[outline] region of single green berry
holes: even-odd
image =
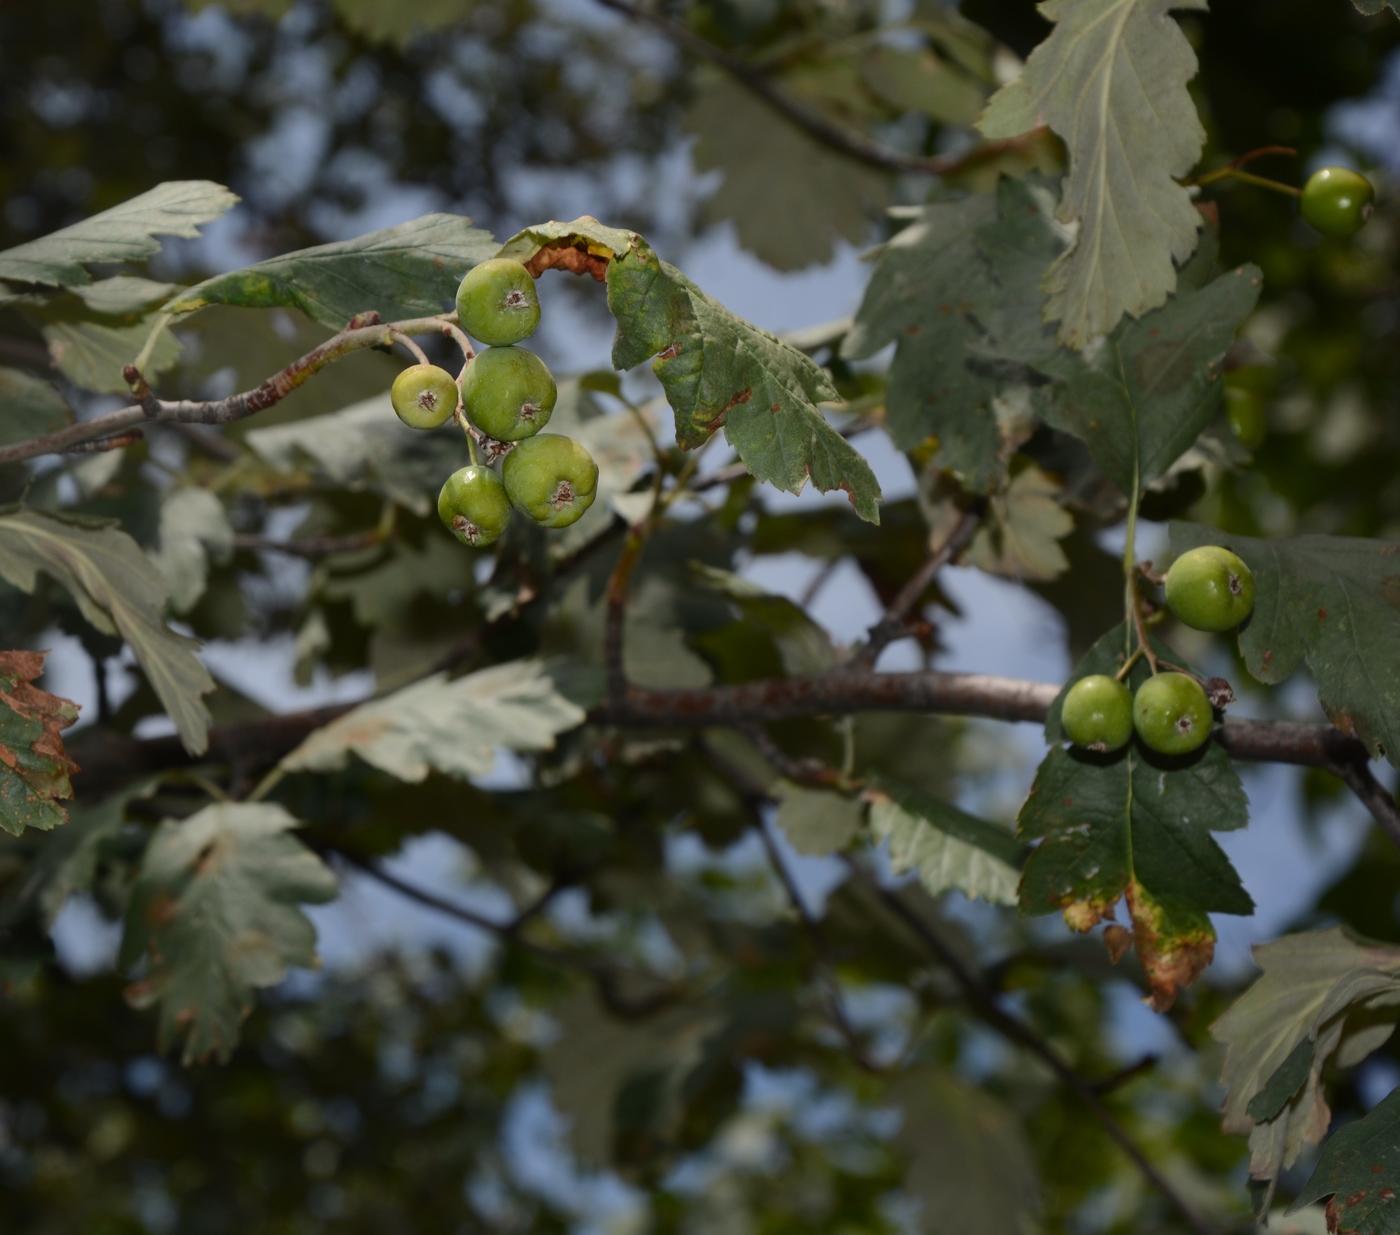
[[[1360,230],[1372,213],[1375,194],[1374,186],[1364,175],[1345,167],[1326,167],[1312,174],[1301,192],[1300,207],[1303,218],[1322,235],[1337,238],[1348,238]]]
[[[518,343],[533,333],[539,323],[540,311],[534,278],[520,261],[498,258],[481,263],[467,272],[459,286],[455,303],[460,323],[469,335],[491,346],[503,346]]]
[[[1102,752],[1117,750],[1127,744],[1133,733],[1133,697],[1127,686],[1112,677],[1100,674],[1082,677],[1069,688],[1062,705],[1061,720],[1064,731],[1075,745]]]
[[[501,441],[517,441],[537,434],[549,420],[557,400],[557,386],[545,363],[534,353],[513,346],[491,347],[473,359],[466,369],[462,387],[464,405],[471,420],[487,435]]]
[[[1165,588],[1167,603],[1178,619],[1192,628],[1205,631],[1222,632],[1236,627],[1248,617],[1254,605],[1255,589],[1252,573],[1246,563],[1230,550],[1219,546],[1207,545],[1188,551],[1175,561],[1166,575]]]
[[[1199,748],[1210,736],[1213,712],[1203,687],[1193,677],[1177,672],[1164,672],[1150,678],[1138,688],[1133,703],[1133,724],[1140,738],[1152,750],[1169,755],[1184,755]]]
[[[503,465],[504,486],[511,502],[535,521],[547,527],[562,528],[574,523],[594,502],[598,479],[598,467],[585,448],[569,437],[559,434],[543,433],[520,442],[505,457]]]
[[[452,474],[443,485],[438,498],[438,513],[444,525],[464,544],[474,547],[483,547],[492,543],[502,535],[510,520],[512,507],[501,478],[490,467],[474,464],[462,468]]]
[[[391,390],[391,402],[396,413],[402,422],[415,429],[428,430],[442,426],[452,415],[458,406],[459,396],[456,381],[449,372],[432,364],[418,364],[402,370],[394,380]]]
[[[1262,399],[1256,391],[1245,387],[1227,385],[1224,390],[1225,410],[1232,431],[1241,444],[1252,450],[1261,445],[1267,433],[1266,418]]]

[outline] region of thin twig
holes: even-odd
[[[1216,1235],[1211,1226],[1199,1217],[1171,1183],[1158,1171],[1115,1116],[1105,1107],[1092,1083],[1078,1074],[1043,1037],[1021,1020],[1004,1011],[996,995],[896,892],[882,886],[853,859],[846,855],[846,861],[854,876],[901,919],[935,958],[948,970],[976,1011],[992,1028],[1041,1059],[1075,1094],[1142,1174],[1166,1199],[1197,1235]]]
[[[395,333],[439,333],[444,319],[433,317],[388,324],[377,323],[345,329],[252,389],[215,401],[163,401],[155,397],[135,365],[127,365],[124,375],[131,386],[135,404],[26,441],[0,447],[0,464],[18,462],[46,454],[65,452],[83,443],[124,432],[144,423],[221,425],[238,421],[276,404],[326,365],[365,348],[390,345]]]
[[[1400,810],[1393,795],[1380,784],[1363,758],[1341,759],[1326,767],[1344,781],[1371,814],[1373,818],[1396,845],[1400,847]]]
[[[412,338],[400,331],[394,330],[392,333],[394,341],[404,347],[414,356],[417,363],[421,365],[430,365],[431,361],[425,352]]]
[[[592,957],[545,946],[520,935],[514,921],[500,922],[419,887],[385,871],[375,864],[338,849],[333,852],[349,865],[403,896],[427,907],[494,935],[507,945],[521,949],[542,959],[583,973],[593,980],[604,1003],[619,1016],[641,1019],[675,1002],[682,994],[677,988],[665,987],[640,1000],[624,999],[619,992],[617,984],[623,972]],[[655,983],[650,975],[630,970],[627,976]]]
[[[852,659],[853,667],[872,668],[883,650],[906,633],[906,618],[942,568],[957,557],[972,540],[980,524],[985,504],[977,501],[960,519],[944,540],[894,598],[877,624],[870,629],[868,640]]]
[[[817,954],[816,969],[826,992],[829,1016],[848,1046],[852,1057],[861,1069],[878,1075],[890,1069],[869,1059],[858,1033],[850,1020],[842,993],[832,965],[830,945],[821,922],[813,915],[802,897],[795,880],[784,859],[769,822],[760,814],[757,823],[757,829],[769,861]]]
[[[783,91],[763,72],[665,16],[627,0],[598,0],[599,4],[659,31],[681,48],[716,65],[817,141],[865,164],[892,171],[921,173],[944,176],[990,161],[1010,150],[1017,150],[1043,137],[1049,131],[1042,127],[1012,139],[986,143],[956,157],[912,155],[886,145],[836,123]]]

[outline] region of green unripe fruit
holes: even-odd
[[[567,527],[581,517],[595,500],[598,478],[597,465],[584,447],[565,435],[545,433],[521,441],[503,460],[504,485],[511,502],[538,523],[551,528]]]
[[[472,547],[483,547],[492,543],[502,535],[510,520],[512,507],[501,478],[489,467],[474,464],[455,471],[443,485],[438,498],[438,513],[444,525],[463,543]]]
[[[1232,431],[1241,444],[1252,450],[1262,444],[1267,432],[1266,418],[1263,403],[1258,393],[1248,388],[1227,385],[1224,392],[1226,414]]]
[[[473,359],[466,369],[462,386],[464,406],[471,420],[487,435],[501,441],[516,441],[535,435],[549,421],[557,399],[557,386],[545,363],[535,354],[514,346],[491,347]]]
[[[1199,748],[1210,736],[1213,712],[1203,688],[1194,678],[1178,672],[1165,672],[1154,676],[1138,688],[1133,703],[1133,724],[1140,738],[1150,749],[1166,755],[1184,755]]]
[[[391,388],[391,401],[396,414],[403,423],[415,429],[428,430],[442,426],[452,415],[458,406],[459,396],[456,381],[448,371],[430,364],[417,364],[401,371],[395,379]]]
[[[1255,589],[1252,573],[1246,563],[1230,550],[1218,546],[1206,545],[1189,551],[1175,561],[1167,574],[1165,584],[1166,600],[1173,613],[1185,624],[1198,630],[1220,632],[1234,628],[1248,617],[1254,605]]]
[[[1315,172],[1306,183],[1300,199],[1300,208],[1303,218],[1322,235],[1337,238],[1347,238],[1359,231],[1372,213],[1375,191],[1371,182],[1363,175],[1351,169],[1340,167],[1327,167]]]
[[[533,333],[539,323],[540,311],[534,279],[524,265],[511,259],[498,258],[481,263],[467,272],[459,286],[455,303],[460,323],[469,335],[490,346],[503,346],[518,343]]]
[[[1132,695],[1127,686],[1107,675],[1091,675],[1076,681],[1066,694],[1062,707],[1061,722],[1065,733],[1075,745],[1102,752],[1120,749],[1130,740],[1134,729]]]

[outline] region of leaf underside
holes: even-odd
[[[1113,330],[1125,314],[1137,317],[1162,304],[1176,284],[1176,270],[1193,252],[1202,220],[1185,188],[1177,183],[1198,161],[1206,136],[1186,86],[1197,70],[1196,57],[1170,10],[1205,10],[1207,0],[1048,0],[1038,9],[1056,28],[1032,54],[1019,78],[994,95],[978,126],[988,139],[1013,138],[1046,124],[1066,142],[1070,162],[1057,217],[1079,226],[1075,243],[1046,273],[1047,319],[1060,322],[1059,341],[1076,349]]]

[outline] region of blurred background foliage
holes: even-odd
[[[771,824],[716,766],[763,767],[755,750],[592,736],[567,739],[525,786],[489,793],[439,778],[408,787],[364,768],[286,788],[314,848],[365,863],[450,835],[471,858],[453,877],[521,906],[550,893],[534,939],[635,960],[651,986],[685,973],[706,999],[646,1018],[621,994],[515,947],[367,949],[320,976],[300,975],[262,1002],[231,1065],[182,1070],[153,1054],[152,1018],[123,1006],[115,979],[38,959],[48,945],[29,919],[6,918],[12,992],[0,1007],[0,1228],[29,1235],[530,1231],[953,1231],[975,1235],[1176,1229],[1177,1220],[1051,1077],[980,1026],[929,954],[859,881],[844,881],[825,906],[830,955],[794,920],[757,836]],[[587,212],[642,233],[681,263],[726,234],[773,269],[799,271],[891,233],[886,210],[949,188],[988,189],[998,171],[1058,166],[1048,142],[969,169],[949,185],[860,163],[814,141],[660,31],[583,0],[247,0],[222,6],[134,0],[51,0],[0,8],[0,248],[24,242],[176,177],[230,184],[245,204],[199,242],[168,244],[151,277],[182,282],[298,246],[345,238],[435,209],[466,213],[502,238],[524,223]],[[1318,161],[1348,157],[1376,174],[1381,209],[1354,244],[1319,240],[1287,201],[1243,185],[1216,186],[1223,263],[1258,262],[1267,282],[1233,386],[1250,459],[1196,459],[1152,496],[1151,519],[1182,514],[1250,535],[1310,531],[1400,537],[1400,300],[1396,284],[1400,24],[1336,0],[1221,0],[1183,20],[1202,62],[1194,93],[1209,134],[1205,168],[1266,144],[1297,147],[1260,168],[1295,183]],[[552,562],[538,538],[513,538],[488,576],[446,542],[427,513],[399,506],[386,540],[384,478],[333,488],[253,470],[223,482],[240,540],[184,619],[203,639],[293,640],[299,679],[371,671],[380,686],[409,680],[439,661],[467,667],[525,653],[576,650],[596,634],[609,553]],[[1030,1],[715,0],[662,6],[666,20],[742,58],[819,113],[911,154],[958,154],[985,98],[1047,31]],[[966,901],[904,894],[1085,1075],[1110,1079],[1104,1098],[1193,1204],[1222,1224],[1244,1222],[1243,1144],[1219,1133],[1207,1026],[1229,998],[1229,978],[1182,999],[1144,1068],[1123,1010],[1137,994],[1133,969],[1110,970],[1101,950]],[[886,601],[924,558],[927,530],[912,496],[886,505],[878,539],[841,508],[774,511],[741,482],[707,520],[671,527],[647,549],[629,641],[629,674],[643,685],[773,676],[824,641],[782,614],[765,625],[719,590],[693,587],[692,561],[729,571],[762,554],[853,564]],[[850,740],[854,764],[1010,815],[1006,742],[980,725],[864,718]],[[155,540],[164,474],[219,475],[229,461],[187,442],[156,443],[40,475],[30,500],[121,520],[145,544]],[[184,351],[161,390],[210,397],[246,388],[326,334],[299,316],[214,309],[179,330]],[[1122,510],[1069,484],[1071,574],[1039,585],[1079,651],[1113,621],[1122,581],[1099,536]],[[1345,921],[1376,937],[1399,940],[1400,859],[1375,837],[1318,905],[1296,904],[1294,922]],[[201,790],[174,782],[133,808],[131,824],[98,845],[92,931],[121,915],[134,837],[164,813],[188,813]],[[339,410],[385,390],[398,366],[367,352],[232,435]],[[12,639],[75,633],[99,667],[118,651],[53,590],[0,597]],[[0,311],[0,362],[47,374],[44,323],[12,304]],[[257,550],[257,536],[362,536],[300,571]],[[793,722],[774,731],[788,752],[842,761],[844,734],[825,722]],[[896,1080],[860,1062],[825,1014],[825,971],[842,985],[865,1062],[910,1058]],[[160,709],[146,686],[109,700],[100,667],[99,719],[124,732]],[[605,338],[602,307],[572,283],[553,294],[585,340]],[[1341,1118],[1369,1108],[1400,1047],[1337,1092]],[[836,366],[844,394],[878,422],[880,378]],[[227,682],[213,699],[216,722],[261,716],[262,706]],[[1315,773],[1284,783],[1324,814],[1336,785]],[[1027,451],[1069,480],[1074,466],[1042,440]],[[607,400],[573,389],[579,422],[601,415]],[[561,332],[544,340],[558,358],[581,350]],[[0,473],[7,501],[27,483],[14,467]]]

